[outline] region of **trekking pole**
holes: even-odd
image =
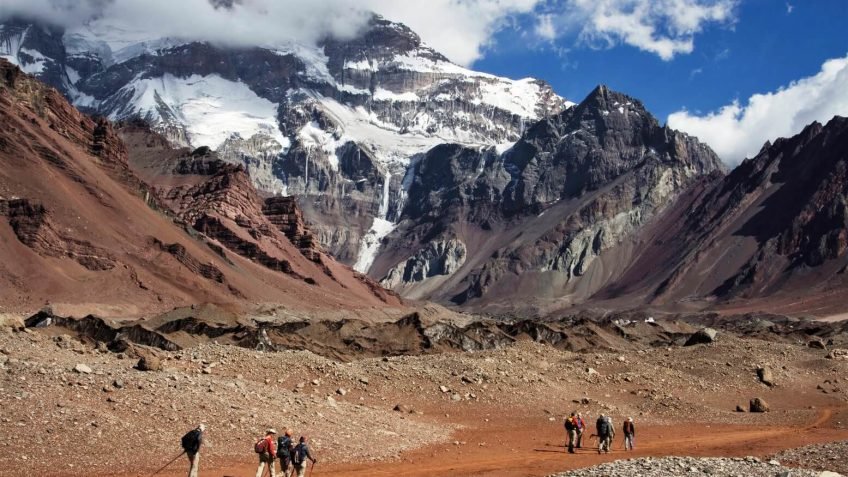
[[[308,476],[309,477],[311,477],[314,470],[315,465],[315,461],[312,461],[312,464],[309,471]]]
[[[185,451],[183,451],[167,463],[162,467],[154,472],[148,477],[152,477],[156,475],[162,471],[169,466],[185,453]]]

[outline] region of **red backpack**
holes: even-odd
[[[254,446],[254,451],[258,454],[262,454],[267,452],[268,451],[267,446],[267,439],[263,437],[262,439],[257,440]]]

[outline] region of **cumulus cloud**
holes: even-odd
[[[95,30],[121,30],[129,41],[151,35],[208,41],[235,46],[272,44],[292,40],[311,44],[327,35],[343,39],[353,36],[366,26],[372,11],[405,24],[421,35],[424,41],[456,62],[467,65],[479,58],[495,33],[509,23],[513,15],[528,14],[543,0],[430,0],[425,3],[388,0],[77,0],[2,0],[4,5],[0,17],[22,16],[45,21],[73,29],[88,23]]]
[[[355,35],[368,21],[369,13],[356,2],[345,0],[316,0],[308,2],[287,0],[178,0],[3,0],[5,15],[33,18],[74,29],[86,24],[99,31],[119,31],[129,40],[145,36],[168,37],[208,41],[236,46],[265,44],[288,41],[314,42],[327,35],[343,38]]]
[[[417,1],[383,0],[360,0],[361,4],[392,20],[402,22],[418,33],[426,43],[455,62],[465,65],[469,65],[482,56],[486,48],[491,45],[493,35],[505,27],[510,25],[515,18],[524,15],[534,15],[538,6],[542,4],[544,0],[439,0]]]
[[[676,55],[691,53],[694,49],[694,37],[710,24],[726,24],[734,22],[738,0],[568,0],[561,16],[561,26],[564,33],[577,29],[579,41],[595,48],[608,48],[623,43],[657,55],[664,60],[672,60]]]
[[[766,141],[795,135],[813,121],[826,122],[836,115],[848,116],[848,57],[827,60],[817,74],[794,82],[774,92],[752,95],[744,105],[737,100],[712,113],[700,115],[684,110],[671,114],[668,118],[669,126],[696,136],[711,146],[728,165],[735,165],[745,158],[755,155]]]

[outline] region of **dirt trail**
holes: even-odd
[[[428,447],[403,454],[398,461],[369,464],[350,464],[316,465],[313,475],[317,477],[358,477],[362,476],[417,477],[440,475],[516,477],[540,476],[623,458],[654,456],[764,456],[785,449],[823,442],[848,439],[848,430],[831,428],[834,409],[821,409],[815,420],[803,427],[774,426],[710,425],[704,424],[664,426],[638,425],[637,430],[636,451],[628,452],[622,451],[622,436],[616,436],[613,453],[601,455],[592,447],[580,449],[575,455],[568,455],[564,447],[564,435],[559,422],[513,416],[498,424],[481,422],[482,426],[459,431],[452,438],[462,444],[450,443]],[[216,471],[214,475],[237,476],[255,475],[255,464],[242,464]],[[183,473],[174,472],[168,475],[175,477]],[[596,444],[593,438],[589,443]]]

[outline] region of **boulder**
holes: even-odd
[[[23,330],[26,326],[24,320],[21,316],[13,314],[0,313],[0,330],[4,329],[8,329],[14,331],[19,331]]]
[[[770,387],[774,386],[775,382],[772,370],[769,367],[765,366],[757,368],[757,375],[759,380],[764,384]]]
[[[710,328],[704,328],[691,335],[685,343],[684,346],[691,346],[699,344],[707,344],[711,343],[715,341],[717,334],[717,330]]]
[[[138,355],[139,353],[140,358],[135,368],[141,371],[162,371],[162,365],[161,361],[158,356],[146,351],[141,350],[137,350]]]
[[[737,405],[735,410],[736,412],[740,412],[743,413],[748,411],[741,405]]]
[[[810,340],[807,345],[809,348],[818,349],[822,349],[822,350],[826,349],[826,347],[825,343],[821,339],[817,338]]]
[[[82,374],[90,374],[94,371],[88,366],[84,364],[78,364],[72,369],[76,372]]]
[[[749,411],[753,413],[760,413],[769,412],[770,410],[768,405],[763,399],[759,398],[754,398],[750,400],[749,407]]]
[[[848,349],[834,349],[830,351],[830,352],[827,356],[828,359],[848,359]]]

